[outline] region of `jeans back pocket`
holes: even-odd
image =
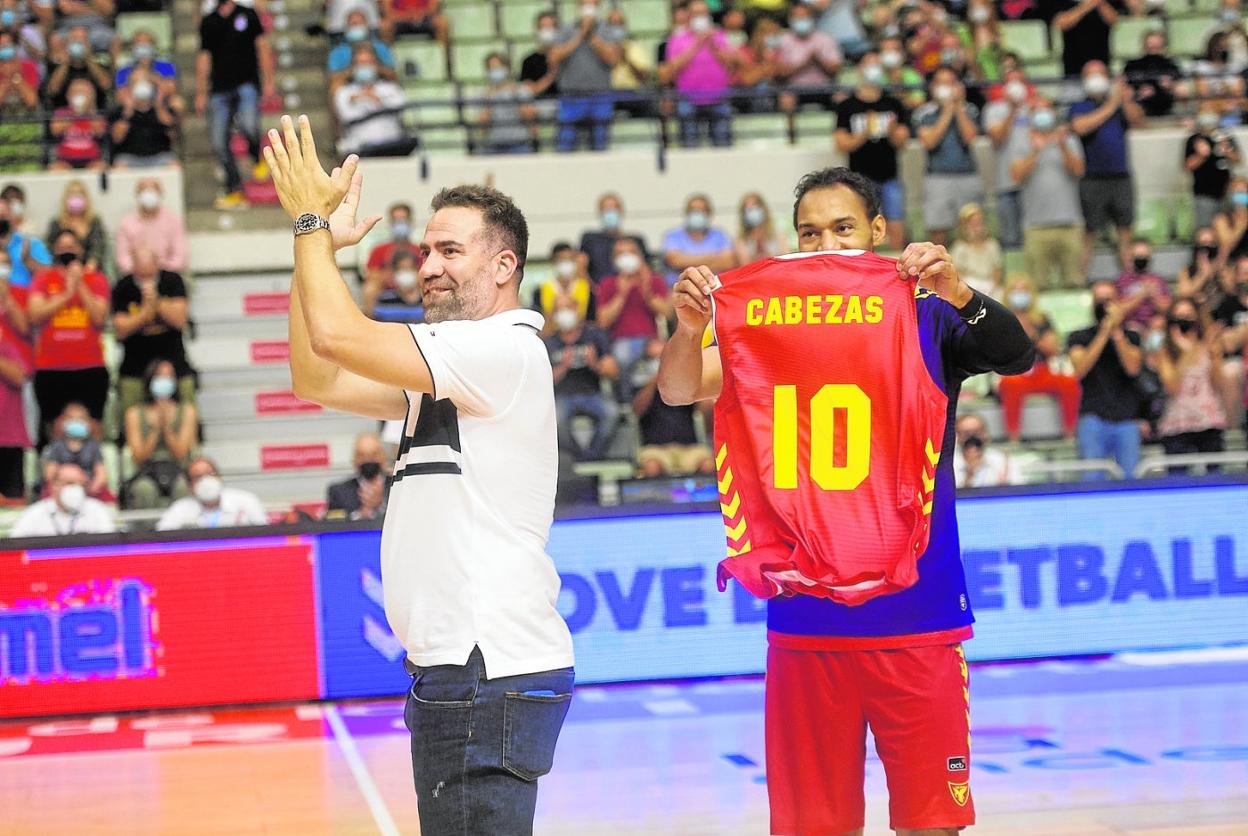
[[[559,734],[570,704],[572,694],[537,695],[509,692],[504,695],[503,767],[525,781],[533,781],[550,771]]]

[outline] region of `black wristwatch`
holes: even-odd
[[[330,226],[328,220],[318,215],[310,213],[304,213],[297,218],[294,223],[294,233],[296,236],[310,233],[320,229],[330,230]]]

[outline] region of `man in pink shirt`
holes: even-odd
[[[809,5],[794,5],[790,13],[790,29],[781,38],[777,56],[777,77],[789,88],[779,96],[778,104],[784,112],[793,112],[806,104],[816,104],[829,111],[834,106],[830,93],[825,89],[834,83],[843,61],[839,46],[833,36],[817,29]]]
[[[133,273],[136,252],[149,249],[156,257],[159,269],[181,273],[187,269],[188,236],[183,220],[179,215],[163,206],[163,191],[160,181],[155,178],[143,178],[136,183],[137,210],[122,219],[117,230],[115,254],[118,276]]]
[[[663,65],[660,74],[663,81],[672,83],[681,95],[677,103],[677,114],[680,121],[681,146],[693,147],[699,144],[702,125],[706,123],[713,146],[731,145],[731,106],[724,98],[730,87],[732,75],[741,57],[728,41],[722,29],[714,26],[707,3],[702,0],[695,0],[688,5],[689,28],[672,33],[667,44],[667,63]]]
[[[646,262],[636,241],[630,238],[619,238],[614,245],[614,271],[597,286],[597,324],[610,336],[612,353],[619,364],[622,394],[629,399],[633,365],[643,356],[647,342],[658,337],[657,319],[669,316],[672,310],[670,291],[664,278],[652,271]]]

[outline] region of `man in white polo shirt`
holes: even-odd
[[[265,152],[282,205],[296,221],[295,266],[290,305],[291,370],[296,395],[305,401],[405,424],[381,537],[386,616],[405,649],[413,682],[406,709],[422,832],[429,834],[530,834],[538,779],[551,768],[556,742],[571,698],[573,653],[570,632],[555,608],[560,581],[545,548],[553,515],[557,467],[556,424],[551,367],[539,333],[543,316],[522,307],[518,295],[529,235],[523,215],[507,197],[490,188],[468,185],[439,192],[420,247],[425,257],[420,273],[426,324],[379,323],[362,316],[335,266],[334,250],[358,242],[380,217],[355,222],[361,182],[353,155],[329,176],[319,166],[306,117],[300,117],[299,134],[287,116]]]

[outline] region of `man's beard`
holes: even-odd
[[[470,281],[456,284],[446,290],[437,291],[440,301],[432,303],[426,298],[424,305],[424,320],[428,323],[477,319],[484,311],[488,304],[484,291],[489,280],[484,270]]]

